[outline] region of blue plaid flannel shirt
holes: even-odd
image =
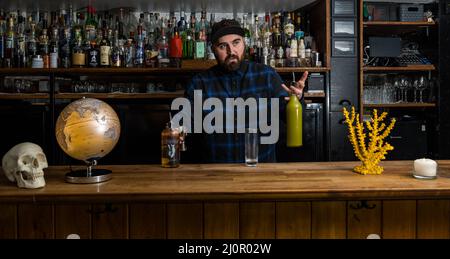
[[[279,98],[279,110],[281,115],[284,115],[286,102],[283,97],[288,96],[287,92],[281,87],[282,79],[273,68],[262,64],[244,61],[238,70],[231,72],[226,72],[218,64],[204,72],[198,74],[192,78],[191,82],[187,85],[185,94],[193,106],[194,94],[194,90],[202,90],[203,99],[213,97],[220,99],[222,102],[224,111],[223,124],[223,133],[202,134],[202,139],[201,143],[193,143],[196,145],[203,145],[203,162],[208,163],[243,163],[245,158],[245,134],[237,133],[236,126],[236,116],[238,112],[235,106],[234,122],[234,133],[228,133],[225,127],[226,121],[226,98],[236,98],[240,97],[245,100],[250,97],[257,98],[268,98],[268,103],[267,107],[268,111],[267,116],[268,125],[271,125],[270,118],[270,98]],[[259,162],[276,162],[275,144],[259,144]],[[203,119],[211,110],[203,110]],[[248,126],[248,109],[246,110],[246,126]],[[193,133],[194,125],[192,119],[191,129]],[[279,114],[275,117],[279,120]]]

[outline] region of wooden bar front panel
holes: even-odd
[[[450,239],[450,201],[446,200],[419,200],[417,203],[417,238],[422,239],[438,238],[441,239]]]
[[[208,202],[204,204],[204,238],[209,239],[235,239],[239,238],[239,202],[218,203],[220,202]]]
[[[128,215],[127,204],[115,204],[108,203],[104,204],[94,204],[91,211],[93,223],[93,239],[112,239],[117,238],[119,239],[128,238]]]
[[[18,206],[18,237],[26,239],[54,239],[54,229],[53,206],[51,205],[20,204]]]
[[[17,205],[15,204],[0,204],[0,239],[12,239],[17,238]]]
[[[55,237],[58,239],[65,239],[68,235],[73,234],[77,234],[82,239],[88,239],[92,238],[92,220],[90,212],[92,206],[88,205],[55,205]]]
[[[130,238],[137,239],[165,239],[167,234],[166,233],[166,207],[165,203],[152,203],[148,204],[129,204],[129,219],[130,217],[129,226],[130,230],[129,231]]]
[[[372,234],[376,234],[381,237],[381,212],[382,210],[381,201],[349,201],[347,208],[347,238],[352,239],[365,239],[368,235]]]
[[[281,239],[307,239],[311,238],[311,202],[276,202],[276,238]]]
[[[317,239],[341,239],[346,238],[346,202],[330,202],[312,202],[312,238]]]
[[[199,239],[203,238],[203,203],[168,203],[167,206],[167,237],[170,239]]]
[[[271,239],[275,238],[275,202],[242,202],[240,205],[240,238],[245,239]]]
[[[389,239],[403,238],[412,239],[416,238],[416,201],[412,200],[408,201],[383,201],[383,227],[383,234],[382,238]]]

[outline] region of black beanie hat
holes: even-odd
[[[213,44],[221,37],[225,35],[232,34],[236,34],[242,36],[243,38],[245,34],[244,30],[236,20],[230,19],[226,19],[219,22],[217,22],[213,25],[211,33],[211,39],[210,39]]]

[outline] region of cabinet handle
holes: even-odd
[[[86,211],[90,214],[93,214],[97,216],[104,213],[113,213],[117,211],[118,209],[117,207],[113,207],[112,204],[105,204],[104,209],[100,209],[96,210],[97,209],[90,209]]]
[[[351,104],[352,103],[348,100],[344,99],[345,100],[341,100],[339,103],[339,105],[344,106],[350,106]]]
[[[363,201],[358,201],[356,205],[350,204],[350,208],[355,210],[364,209],[374,209],[376,206],[376,204],[369,205],[367,201],[365,200],[361,200]]]

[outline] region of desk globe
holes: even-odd
[[[113,150],[119,139],[121,126],[119,119],[115,111],[106,103],[100,100],[92,98],[82,98],[71,103],[64,108],[57,119],[56,126],[56,138],[59,145],[65,153],[75,159],[85,161],[87,165],[87,170],[72,171],[66,174],[66,181],[72,183],[96,183],[106,181],[111,179],[111,171],[104,169],[93,169],[92,167],[96,165],[98,160],[106,155]]]

